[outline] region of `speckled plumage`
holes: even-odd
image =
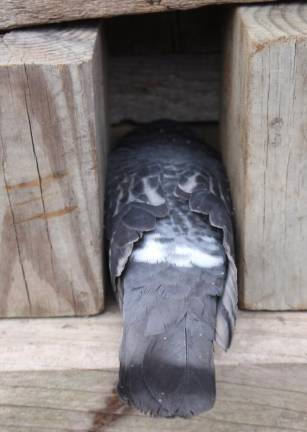
[[[209,409],[213,406],[215,398],[215,384],[213,354],[214,339],[226,350],[230,345],[235,321],[237,306],[237,290],[230,200],[227,180],[220,162],[186,129],[174,123],[161,122],[149,125],[126,137],[110,157],[107,181],[106,220],[106,235],[109,242],[109,265],[112,284],[123,312],[124,332],[120,356],[120,372],[119,391],[123,398],[144,412],[167,417],[176,416],[186,417]]]

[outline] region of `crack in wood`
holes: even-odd
[[[306,282],[306,247],[302,239],[306,238],[307,228],[306,219],[301,225],[299,216],[306,213],[306,188],[300,188],[300,174],[305,171],[306,105],[306,59],[307,9],[305,4],[300,9],[295,5],[277,5],[266,7],[244,7],[236,9],[226,24],[224,80],[224,97],[221,127],[221,139],[226,167],[232,188],[236,222],[240,229],[237,233],[239,258],[240,308],[255,310],[299,310],[307,307]]]
[[[46,209],[44,197],[43,193],[42,180],[37,154],[35,146],[33,133],[32,124],[28,107],[27,96],[25,91],[25,104],[28,122],[30,135],[32,146],[33,153],[35,161],[38,177],[39,188],[41,196],[41,200],[43,209],[43,213],[46,214]],[[55,271],[53,255],[53,248],[50,235],[49,226],[46,218],[43,218],[45,221],[47,237],[50,249],[50,261],[53,274],[55,275]],[[28,73],[26,64],[24,64],[24,68],[26,77],[26,81],[29,93],[29,98],[31,95]]]
[[[156,6],[161,5],[162,1],[163,0],[146,0],[145,2],[150,5],[153,6],[158,5]]]
[[[15,235],[17,252],[21,270],[24,282],[27,299],[29,307],[30,315],[32,311],[32,305],[30,293],[28,284],[22,259],[21,255],[21,251],[19,241],[16,223],[15,216],[12,203],[10,194],[7,188],[7,181],[5,169],[5,161],[3,156],[2,161],[2,167],[4,183],[6,187],[7,196],[13,225]],[[3,155],[5,151],[2,136],[0,132],[1,143],[3,151]]]
[[[97,22],[89,25],[75,25],[46,29],[34,29],[30,32],[6,35],[6,43],[0,43],[2,50],[8,54],[0,69],[2,82],[1,95],[6,102],[1,111],[1,128],[4,150],[4,162],[0,143],[0,209],[1,228],[0,287],[2,299],[0,306],[0,317],[23,317],[92,315],[99,313],[103,308],[104,297],[102,249],[103,233],[102,217],[103,181],[104,170],[100,163],[96,164],[97,154],[107,143],[104,92],[106,86],[103,72],[104,52],[102,45],[103,32]],[[31,295],[32,309],[30,314],[25,288],[25,279]],[[2,162],[6,171],[6,183],[3,179]],[[44,46],[48,47],[44,54]]]
[[[19,221],[16,222],[16,225],[38,219],[45,220],[53,218],[58,217],[71,213],[79,207],[77,206],[72,206],[68,207],[65,207],[59,210],[52,211],[48,212],[43,212],[35,215],[29,218]]]

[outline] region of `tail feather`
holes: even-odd
[[[213,343],[214,331],[209,323],[195,318],[187,312],[180,321],[169,327],[164,332],[157,335],[146,336],[144,330],[144,322],[137,322],[125,325],[120,357],[120,370],[118,390],[123,399],[144,412],[165,417],[171,417],[175,416],[186,417],[211,409],[215,401],[215,372],[213,358]],[[212,309],[214,309],[214,298],[208,296],[208,303],[212,302]]]

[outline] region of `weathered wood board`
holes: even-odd
[[[109,63],[110,83],[110,118],[112,123],[117,123],[124,120],[133,120],[139,122],[146,122],[165,118],[179,121],[198,122],[217,121],[219,117],[220,55],[215,53],[206,54],[184,54],[140,56],[125,56],[111,57]]]
[[[2,0],[0,14],[0,28],[8,28],[19,27],[37,24],[41,24],[101,17],[109,17],[117,15],[148,13],[176,10],[181,10],[197,8],[203,6],[216,4],[247,3],[252,3],[256,0],[162,0],[119,0],[121,1],[107,0],[70,0],[63,1],[55,0],[48,0],[48,7],[45,0]],[[270,0],[257,0],[257,2],[264,2]]]
[[[231,183],[238,233],[240,276],[240,304],[242,308],[253,309],[284,310],[292,309],[299,310],[307,308],[307,250],[306,246],[307,230],[307,87],[306,83],[307,65],[307,4],[292,4],[239,7],[232,15],[228,23],[225,54],[222,121],[221,125],[223,153]]]
[[[101,316],[89,318],[69,318],[26,320],[0,320],[0,428],[2,432],[34,432],[38,431],[77,432],[177,431],[230,432],[304,432],[307,428],[307,392],[306,388],[307,374],[307,313],[259,313],[240,312],[233,345],[228,353],[216,352],[217,374],[217,401],[213,411],[188,420],[180,419],[158,419],[143,415],[118,401],[115,390],[117,378],[118,352],[122,328],[119,314],[113,307]]]
[[[205,122],[219,120],[219,101],[221,62],[221,36],[223,27],[224,9],[215,7],[185,11],[116,17],[105,21],[105,31],[109,52],[109,75],[110,119],[113,124],[126,120],[144,122],[164,118],[168,118],[181,121]]]
[[[107,141],[105,110],[102,36],[99,26],[92,24],[8,32],[0,36],[0,230],[0,317],[85,315],[97,313],[103,308],[102,213],[103,168]]]

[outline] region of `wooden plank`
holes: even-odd
[[[220,55],[214,53],[206,54],[184,54],[140,56],[117,56],[110,59],[110,115],[112,123],[117,123],[124,120],[131,120],[139,122],[146,122],[161,119],[161,117],[180,121],[201,122],[218,120],[219,114]]]
[[[165,13],[117,17],[106,21],[106,35],[109,51],[109,80],[111,120],[113,124],[123,121],[130,120],[137,122],[144,122],[164,118],[170,118],[174,120],[200,122],[217,121],[219,116],[219,90],[221,66],[221,41],[223,10],[215,7],[195,10]],[[158,27],[160,32],[155,32]]]
[[[238,432],[305,432],[307,423],[306,403],[307,397],[302,381],[306,382],[307,376],[306,367],[297,365],[282,369],[276,374],[275,365],[260,366],[240,366],[217,368],[217,387],[218,397],[215,407],[211,412],[188,420],[180,419],[160,419],[143,415],[123,404],[117,397],[115,391],[117,376],[117,371],[71,371],[35,372],[26,374],[14,373],[0,374],[0,423],[1,431],[28,432],[44,431],[71,432],[96,432],[109,431],[124,432],[135,431],[139,432],[170,431]],[[281,381],[281,371],[286,378]]]
[[[307,309],[307,251],[304,240],[307,235],[307,192],[306,135],[307,98],[306,83],[307,59],[307,5],[290,3],[286,5],[239,7],[230,19],[226,39],[225,65],[224,70],[223,111],[221,128],[224,157],[231,182],[238,234],[240,270],[240,304],[242,308],[253,309],[284,310],[293,309]]]
[[[114,16],[118,15],[148,13],[159,12],[174,10],[182,10],[191,9],[214,4],[249,3],[255,2],[255,0],[166,0],[123,0],[119,1],[107,0],[89,0],[85,2],[82,0],[67,0],[64,2],[57,0],[50,0],[47,8],[45,0],[2,0],[2,7],[0,13],[0,28],[10,28],[31,25],[83,19]],[[257,0],[257,2],[264,2],[270,0]]]
[[[103,170],[107,137],[104,101],[104,75],[102,69],[102,51],[101,32],[96,24],[81,26],[69,26],[35,30],[15,31],[2,35],[0,41],[0,128],[1,132],[0,151],[0,292],[1,296],[0,317],[31,316],[84,315],[97,313],[103,308],[102,267],[101,243],[102,239],[102,210]]]
[[[112,306],[102,315],[90,318],[68,318],[27,320],[0,320],[0,431],[66,431],[99,432],[108,430],[149,432],[158,430],[169,431],[173,430],[184,431],[256,432],[305,431],[307,426],[307,393],[306,389],[307,371],[306,355],[307,351],[307,313],[256,313],[240,312],[233,345],[228,353],[216,352],[217,376],[217,403],[212,411],[187,421],[180,419],[170,420],[151,418],[129,408],[118,399],[115,392],[118,363],[118,352],[121,334],[121,319],[117,309]]]

